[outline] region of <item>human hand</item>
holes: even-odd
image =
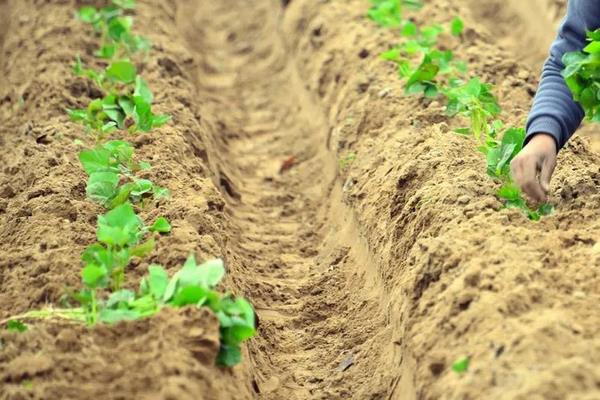
[[[511,170],[514,181],[529,198],[538,204],[546,201],[549,189],[550,180],[556,166],[557,152],[557,147],[555,139],[552,135],[545,133],[538,133],[533,137],[515,158],[511,161]]]

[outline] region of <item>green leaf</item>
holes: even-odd
[[[111,157],[115,159],[117,163],[124,164],[129,164],[133,156],[134,148],[132,144],[128,142],[120,140],[114,140],[106,142],[102,147],[110,152]]]
[[[470,128],[466,127],[462,128],[457,128],[452,131],[458,134],[466,136],[470,136],[471,132]]]
[[[199,284],[204,287],[213,287],[217,285],[221,280],[225,274],[225,268],[222,259],[212,259],[205,262],[198,267],[198,270],[201,271],[199,277],[200,279]]]
[[[132,99],[127,96],[122,96],[118,98],[118,103],[127,116],[133,116],[134,114],[135,105]]]
[[[108,29],[108,34],[114,41],[118,42],[122,40],[123,35],[127,34],[130,30],[133,23],[132,17],[118,17],[113,19],[109,22]]]
[[[131,256],[142,257],[144,257],[148,255],[153,251],[155,247],[155,243],[154,239],[151,238],[149,239],[143,243],[136,246],[131,249]]]
[[[107,115],[110,120],[114,121],[114,122],[119,129],[123,129],[124,127],[125,114],[122,111],[118,109],[105,109],[104,112]]]
[[[124,9],[135,9],[136,3],[136,1],[134,0],[112,0],[112,2],[114,5]]]
[[[109,134],[115,131],[117,126],[117,125],[114,121],[110,121],[102,126],[101,129],[102,133],[107,134]]]
[[[9,320],[6,325],[6,329],[9,331],[22,333],[28,330],[28,326],[26,324],[19,320]]]
[[[522,200],[520,188],[513,183],[506,183],[498,190],[497,195],[501,198],[510,201],[517,202]]]
[[[463,357],[455,361],[452,365],[452,370],[457,373],[460,374],[467,372],[469,368],[470,362],[470,358],[468,357]]]
[[[166,303],[170,301],[176,292],[179,280],[179,270],[169,281],[164,293],[162,300],[163,303]]]
[[[405,91],[407,95],[419,94],[423,94],[427,87],[426,85],[420,82],[416,82],[416,83],[409,85],[411,86],[406,86]]]
[[[84,168],[87,174],[91,174],[95,172],[118,172],[118,170],[111,162],[111,155],[109,151],[101,147],[90,150],[84,150],[79,153],[79,159]]]
[[[430,98],[434,98],[438,96],[439,92],[436,85],[432,84],[427,84],[424,93],[425,97]]]
[[[169,280],[168,274],[162,266],[153,264],[149,266],[149,272],[147,276],[143,279],[140,285],[140,291],[143,293],[147,293],[151,294],[154,298],[158,300],[162,299],[168,286]]]
[[[99,241],[112,246],[117,246],[132,245],[138,242],[143,224],[139,216],[136,215],[131,204],[125,203],[115,208],[104,215],[98,218],[98,223],[97,236]]]
[[[188,258],[183,266],[173,277],[168,284],[163,300],[166,303],[174,296],[178,289],[190,286],[197,286],[208,289],[217,285],[224,275],[225,271],[223,261],[219,259],[210,260],[199,266],[196,263],[193,253]]]
[[[89,264],[95,264],[106,267],[109,272],[114,263],[114,256],[113,252],[105,248],[99,243],[95,243],[87,247],[82,254],[81,259],[84,263]]]
[[[462,33],[464,29],[464,22],[457,16],[456,15],[451,22],[450,27],[451,34],[454,36],[460,36]]]
[[[255,313],[253,308],[250,303],[246,300],[242,298],[237,298],[234,300],[228,298],[222,301],[224,302],[223,309],[229,316],[236,317],[230,322],[229,326],[232,326],[236,324],[239,324],[254,328],[255,326]]]
[[[96,8],[89,6],[83,6],[85,7],[81,7],[77,13],[77,17],[82,21],[88,23],[92,23],[98,19],[99,17]]]
[[[202,304],[207,297],[208,293],[211,290],[198,286],[186,286],[178,290],[176,294],[170,303],[175,306],[180,307],[188,305],[195,305]]]
[[[117,188],[119,189],[114,196],[110,201],[109,208],[114,208],[128,201],[131,192],[134,188],[135,184],[129,182]]]
[[[152,118],[152,127],[154,128],[159,127],[165,124],[171,120],[171,117],[168,115],[153,115]]]
[[[125,289],[112,292],[106,303],[106,308],[119,308],[120,304],[126,306],[127,304],[135,299],[135,294],[133,291]]]
[[[90,174],[87,184],[86,191],[87,196],[92,200],[101,204],[106,205],[116,196],[118,184],[120,179],[118,174],[111,172],[94,172]]]
[[[142,196],[143,194],[150,193],[153,189],[154,185],[153,184],[150,180],[144,179],[139,179],[135,181],[133,189],[131,190],[131,194],[134,196]]]
[[[146,103],[151,104],[153,101],[153,95],[145,80],[140,76],[136,77],[135,85],[134,96],[138,96],[142,98]]]
[[[150,230],[154,232],[167,233],[171,231],[171,226],[166,218],[162,217],[158,217],[151,227]]]
[[[548,203],[543,203],[545,204],[540,205],[537,211],[542,216],[546,216],[551,215],[554,211],[554,207],[552,204]]]
[[[593,41],[587,45],[583,50],[583,51],[587,53],[592,54],[600,52],[600,41]]]
[[[131,62],[125,61],[118,61],[111,64],[106,70],[106,76],[111,79],[120,82],[127,84],[135,81],[137,75],[137,71],[135,67]]]
[[[151,106],[140,96],[133,96],[135,106],[134,108],[133,117],[138,129],[144,132],[148,132],[152,129],[153,125],[153,115],[151,111]]]
[[[413,74],[407,81],[406,86],[409,87],[414,84],[418,82],[431,82],[436,76],[438,72],[440,67],[437,65],[433,64],[430,56],[426,55],[423,60],[421,64]]]
[[[418,29],[415,23],[414,23],[410,21],[406,21],[403,26],[401,31],[401,35],[407,37],[416,36],[418,33]]]
[[[67,109],[67,112],[71,120],[75,122],[84,121],[87,119],[87,111],[83,109]]]
[[[146,53],[150,51],[152,47],[151,41],[145,37],[138,35],[132,35],[127,40],[129,47],[135,52],[144,52]]]
[[[107,283],[107,270],[104,266],[100,266],[93,264],[89,264],[83,268],[82,273],[82,281],[87,287],[91,289],[95,289],[99,287],[105,287]]]
[[[392,48],[392,49],[386,51],[380,54],[380,58],[390,61],[396,61],[401,57],[401,53],[400,49],[396,48]]]
[[[256,332],[254,327],[243,325],[235,325],[230,328],[228,328],[226,333],[227,337],[227,342],[234,343],[240,343],[244,341],[253,337]]]
[[[102,46],[101,45],[100,49],[95,52],[95,55],[100,58],[107,59],[112,59],[116,53],[118,47],[114,44],[107,44]]]

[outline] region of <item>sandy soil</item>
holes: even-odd
[[[36,324],[25,334],[0,332],[0,398],[219,399],[600,399],[600,353],[598,305],[600,246],[597,241],[600,224],[600,160],[586,138],[577,137],[563,150],[552,187],[557,213],[534,224],[515,211],[502,210],[481,158],[469,140],[452,134],[441,104],[403,95],[393,68],[376,57],[397,39],[364,18],[369,2],[303,0],[281,1],[142,1],[138,7],[137,28],[155,42],[153,56],[142,69],[156,94],[158,110],[173,115],[173,123],[135,141],[138,153],[154,165],[150,178],[172,190],[173,198],[143,210],[146,219],[163,213],[173,221],[173,233],[160,238],[151,260],[175,268],[191,250],[199,257],[223,256],[229,268],[227,286],[256,304],[260,334],[248,344],[243,364],[229,371],[212,367],[217,348],[217,324],[206,311],[165,312],[150,320],[93,329],[55,324]],[[101,211],[85,198],[84,175],[77,162],[79,128],[67,121],[62,108],[81,104],[98,93],[69,72],[75,54],[90,55],[94,43],[72,16],[75,1],[0,1],[0,13],[11,25],[0,31],[0,160],[0,318],[46,304],[58,304],[66,287],[78,285],[78,254],[94,237],[95,216]],[[501,21],[517,25],[515,30],[492,26],[494,2],[434,0],[415,16],[416,20],[445,22],[458,13],[468,26],[463,38],[450,43],[481,77],[496,84],[507,122],[522,124],[535,90],[541,51],[524,58],[520,38],[527,34],[542,48],[553,35],[551,26],[526,24],[529,9],[514,1],[501,10]],[[472,357],[470,372],[459,377],[449,365],[463,355]],[[552,3],[545,15],[550,25],[556,21],[561,5]],[[147,266],[135,265],[131,274],[139,278]],[[340,164],[352,152],[354,162]]]

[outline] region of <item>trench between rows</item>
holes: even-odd
[[[338,394],[355,383],[341,379],[339,365],[357,356],[355,348],[369,348],[373,359],[401,370],[386,389],[389,398],[411,398],[414,393],[410,355],[392,343],[391,336],[402,330],[402,321],[390,320],[389,302],[376,265],[350,208],[343,201],[343,194],[337,180],[335,155],[327,146],[329,128],[319,103],[305,87],[289,50],[279,31],[282,9],[280,1],[267,0],[250,4],[238,1],[208,2],[187,0],[177,9],[177,25],[196,61],[192,72],[201,106],[202,122],[212,134],[207,138],[209,163],[227,203],[230,236],[227,257],[234,285],[254,303],[260,323],[258,336],[249,344],[248,377],[258,397],[277,399],[305,399]],[[372,380],[367,370],[362,379]]]

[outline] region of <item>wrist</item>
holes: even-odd
[[[527,146],[531,145],[548,150],[552,150],[556,155],[558,152],[558,144],[556,138],[552,134],[545,132],[534,132],[530,137],[528,141]]]

